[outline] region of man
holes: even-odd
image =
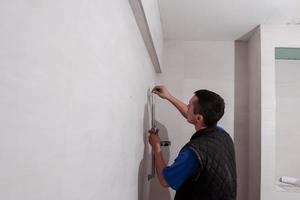
[[[224,113],[225,104],[223,99],[217,94],[211,91],[205,90],[200,90],[196,91],[194,96],[189,100],[189,104],[187,105],[174,97],[169,92],[164,86],[155,86],[152,91],[154,93],[173,104],[187,120],[189,123],[193,124],[196,130],[190,140],[180,151],[172,166],[167,166],[162,155],[160,145],[160,139],[157,133],[150,130],[149,142],[154,152],[157,175],[161,185],[164,187],[170,187],[176,190],[175,200],[236,200],[236,172],[235,155],[233,142],[228,133],[221,128],[217,126],[217,122],[220,120]]]

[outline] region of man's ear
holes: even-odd
[[[203,115],[199,114],[197,114],[196,117],[197,122],[199,123],[203,123],[204,120]]]

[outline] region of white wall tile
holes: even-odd
[[[276,142],[275,138],[276,128],[276,115],[280,115],[280,113],[276,113],[275,78],[275,70],[274,47],[300,47],[300,39],[299,41],[300,30],[298,26],[279,26],[261,25],[261,31],[262,65],[261,64],[262,78],[262,110],[261,149],[261,200],[278,199],[296,200],[300,198],[299,194],[294,193],[282,192],[276,190],[276,176],[275,172],[276,164]]]

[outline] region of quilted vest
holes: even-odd
[[[176,192],[175,200],[236,200],[236,189],[237,185],[236,178],[236,169],[234,145],[232,140],[229,134],[223,130],[222,130],[217,127],[212,127],[197,131],[191,138],[190,141],[182,148],[188,148],[195,152],[201,164],[201,169],[196,176],[190,177],[185,181]]]

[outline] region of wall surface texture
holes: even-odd
[[[197,89],[208,89],[217,92],[224,98],[226,105],[226,109],[225,114],[219,124],[221,126],[227,130],[233,138],[233,122],[234,114],[233,110],[234,106],[234,42],[220,42],[198,41],[177,41],[167,40],[164,44],[163,66],[164,72],[157,76],[157,83],[166,85],[172,94],[187,103]],[[176,109],[167,101],[157,98],[157,118],[159,122],[165,126],[166,137],[170,138],[172,144],[170,150],[169,165],[173,162],[182,146],[187,142],[195,131],[194,127],[186,121]],[[171,191],[171,196],[174,197],[174,191]]]
[[[148,128],[147,121],[147,88],[154,86],[155,74],[152,64],[128,2],[119,0],[113,1],[67,1],[11,1],[5,0],[0,2],[0,97],[0,169],[0,199],[11,200],[45,200],[106,199],[113,200],[126,199],[131,200],[138,199],[141,195],[142,178],[145,152],[144,148],[147,144],[144,131]]]
[[[249,138],[248,136],[249,145],[248,176],[248,200],[260,200],[260,186],[261,164],[260,159],[261,153],[261,37],[260,28],[257,28],[251,37],[248,42],[248,64],[249,96],[249,119],[248,123],[249,129]]]
[[[261,85],[260,82],[260,66],[261,61],[260,50],[260,28],[258,27],[249,33],[249,39],[246,41],[235,41],[235,106],[234,111],[235,115],[234,126],[234,137],[237,163],[238,193],[237,200],[258,200],[260,197],[260,123],[261,116],[260,115],[260,97],[261,99],[260,90]]]
[[[146,18],[147,18],[148,24],[153,42],[157,54],[158,60],[159,60],[161,69],[163,68],[162,64],[163,60],[163,33],[161,24],[160,13],[159,5],[158,0],[141,0],[144,10]]]
[[[235,116],[234,125],[234,137],[236,157],[237,173],[237,200],[248,200],[248,186],[249,178],[248,173],[249,169],[248,164],[249,166],[249,74],[248,59],[249,55],[248,46],[248,42],[242,41],[236,41],[235,44],[235,87],[234,97],[235,95],[234,104],[234,118]]]
[[[293,61],[286,62],[278,61],[278,68],[275,75],[275,47],[300,47],[300,39],[299,41],[300,30],[298,26],[278,26],[262,25],[251,32],[250,39],[246,42],[236,42],[235,69],[235,142],[237,154],[238,178],[238,199],[258,200],[281,199],[295,200],[299,198],[299,193],[285,192],[277,184],[279,177],[284,175],[291,176],[298,176],[297,149],[297,133],[291,131],[290,127],[283,125],[288,122],[296,123],[297,117],[292,118],[291,113],[297,113],[294,107],[297,103],[298,95],[296,88],[298,84],[297,77],[297,67],[299,67],[299,62]],[[286,93],[293,90],[293,96]]]
[[[288,200],[296,200],[300,199],[300,193],[281,192],[276,183],[276,140],[276,115],[280,115],[280,113],[276,113],[275,71],[275,47],[300,47],[300,27],[295,25],[279,26],[262,25],[261,28],[261,85],[261,96],[261,108],[262,112],[261,131],[261,200],[267,200],[271,199],[275,200],[279,200],[283,199]],[[293,165],[294,160],[289,163]]]
[[[300,60],[276,60],[275,64],[276,102],[276,136],[275,140],[276,160],[276,180],[283,176],[297,177],[300,178],[300,155],[299,157],[300,148],[299,144],[300,140],[300,134],[298,129],[300,108],[297,103],[300,102],[300,81],[299,77],[300,71]]]

